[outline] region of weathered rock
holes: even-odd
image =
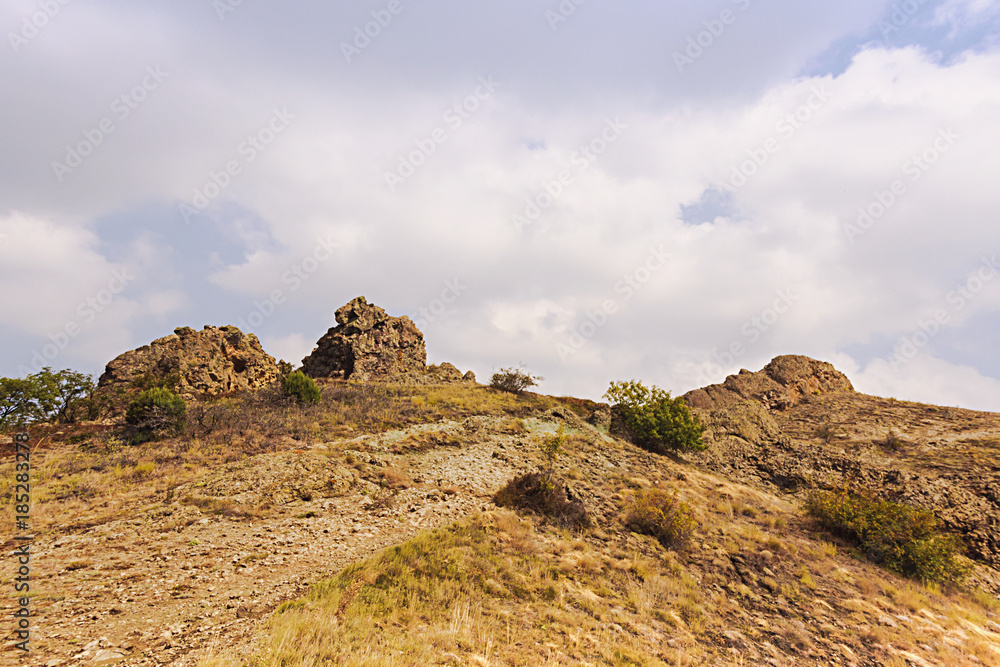
[[[268,386],[281,376],[276,360],[265,352],[255,334],[245,334],[234,326],[206,326],[200,332],[188,327],[176,328],[174,334],[155,340],[150,344],[122,354],[109,362],[99,381],[99,387],[104,389],[127,388],[153,380],[167,379],[180,395],[220,395],[243,390],[252,390]]]
[[[603,403],[599,403],[592,414],[588,421],[593,425],[606,430],[610,428],[612,420],[612,411],[610,405]]]
[[[422,372],[426,369],[426,351],[422,334],[408,317],[391,317],[381,308],[367,303],[364,296],[356,298],[336,311],[335,316],[338,326],[332,328],[318,341],[317,346],[310,355],[303,359],[302,371],[309,376],[364,380],[379,378],[401,373]]]
[[[451,382],[458,382],[463,380],[463,375],[459,369],[452,364],[447,362],[436,365],[427,366],[427,373],[432,376],[440,382],[444,383]]]
[[[769,409],[783,410],[798,404],[804,396],[841,392],[854,392],[853,387],[847,377],[835,369],[832,364],[797,355],[784,355],[775,358],[758,373],[742,369],[739,374],[728,376],[724,382],[689,392],[683,396],[690,406],[707,410],[727,407],[746,400],[757,400]]]

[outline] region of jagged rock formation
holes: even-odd
[[[255,334],[245,334],[234,326],[205,326],[200,332],[186,326],[175,329],[174,334],[155,340],[150,344],[122,354],[109,362],[99,381],[99,387],[103,389],[126,388],[166,380],[180,395],[220,395],[238,391],[262,388],[276,381],[280,376],[279,368],[273,357],[264,352]]]
[[[751,372],[743,368],[738,375],[731,375],[721,384],[713,385],[690,392],[684,396],[690,406],[703,409],[711,409],[727,407],[746,400],[757,400],[768,409],[784,410],[797,404],[806,396],[854,390],[848,378],[834,368],[832,364],[797,355],[784,355],[775,358],[759,372]]]
[[[800,356],[779,356],[758,372],[742,371],[719,384],[688,392],[684,397],[706,425],[705,440],[708,450],[688,456],[711,470],[743,482],[791,492],[815,488],[861,487],[891,499],[933,511],[947,528],[962,535],[973,558],[1000,566],[1000,469],[986,463],[1000,445],[1000,421],[995,414],[923,405],[865,395],[854,391],[850,381],[830,364]]]
[[[361,295],[337,310],[335,316],[338,326],[332,328],[320,339],[312,353],[303,360],[302,371],[312,377],[366,380],[413,372],[422,373],[426,368],[426,353],[423,335],[408,317],[391,317],[382,308],[368,303]]]

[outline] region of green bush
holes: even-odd
[[[655,537],[665,547],[684,545],[690,538],[696,525],[690,506],[678,498],[676,494],[662,489],[649,489],[639,491],[628,506],[625,525],[633,531]]]
[[[501,370],[493,374],[491,378],[490,385],[492,388],[516,394],[521,394],[525,389],[534,386],[545,379],[540,376],[534,376],[520,369],[512,368],[502,368]]]
[[[305,403],[318,403],[321,398],[321,393],[319,388],[313,379],[307,376],[302,371],[293,371],[286,376],[283,383],[283,389],[286,394],[295,398],[299,401]]]
[[[906,576],[916,577],[926,581],[960,581],[967,573],[967,568],[957,559],[963,550],[963,544],[957,536],[941,534],[938,529],[938,521],[932,512],[881,499],[866,491],[841,490],[837,492],[817,491],[810,495],[805,506],[807,512],[825,528],[855,543],[874,562]]]
[[[702,441],[704,427],[682,398],[671,398],[670,393],[655,386],[648,388],[637,381],[613,382],[604,396],[611,402],[619,413],[630,438],[637,444],[652,451],[662,453],[668,450],[703,450],[706,446]]]
[[[150,441],[164,433],[178,433],[183,429],[186,419],[186,404],[183,398],[164,388],[152,388],[142,392],[128,406],[125,419],[126,423],[131,426],[131,439],[134,444]]]

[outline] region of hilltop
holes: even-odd
[[[1000,617],[997,526],[1000,482],[1000,415],[861,395],[832,365],[800,356],[779,357],[759,372],[745,371],[683,397],[706,426],[704,451],[660,456],[621,439],[609,406],[581,399],[496,391],[450,365],[426,366],[422,335],[406,318],[392,318],[361,299],[346,305],[310,357],[322,398],[314,406],[287,400],[273,381],[238,387],[248,367],[264,378],[281,365],[233,327],[184,330],[108,365],[118,379],[175,373],[189,400],[184,432],[141,444],[126,444],[119,431],[120,416],[99,422],[33,426],[34,625],[32,665],[197,665],[215,667],[246,664],[513,665],[742,665],[751,662],[780,665],[980,665],[1000,662]],[[865,488],[936,514],[946,529],[966,541],[972,574],[963,584],[924,584],[876,566],[846,540],[823,530],[801,508],[812,489]],[[546,465],[539,444],[561,433],[565,440],[554,471],[570,498],[586,508],[591,525],[579,530],[535,514],[495,506],[494,494],[509,481]],[[637,493],[662,488],[690,508],[694,526],[687,540],[668,545],[633,531],[627,512]],[[0,492],[9,498],[14,460],[4,456]],[[0,654],[3,664],[27,664],[9,645]],[[150,350],[174,361],[150,365],[141,359]],[[11,503],[6,503],[3,521],[13,521]]]

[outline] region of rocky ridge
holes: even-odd
[[[798,356],[777,357],[760,372],[742,371],[719,384],[689,392],[684,397],[706,425],[707,450],[692,456],[693,461],[730,478],[771,489],[795,492],[816,488],[857,487],[874,491],[888,498],[933,511],[947,528],[962,535],[971,557],[1000,567],[1000,462],[1000,419],[996,414],[924,405],[858,394],[847,378],[830,364]],[[995,581],[990,587],[1000,591]]]
[[[337,310],[335,314],[337,325],[320,338],[315,349],[302,362],[302,371],[311,377],[364,380],[411,372],[423,372],[426,368],[426,352],[423,335],[408,317],[392,317],[379,307],[368,303],[365,297],[359,296]]]
[[[244,333],[235,326],[206,326],[200,332],[188,327],[176,328],[173,334],[156,340],[149,344],[122,354],[107,364],[98,384],[103,391],[132,387],[146,380],[176,380],[175,391],[186,397],[197,395],[213,396],[266,387],[281,377],[279,367],[274,358],[267,354],[254,334]]]

